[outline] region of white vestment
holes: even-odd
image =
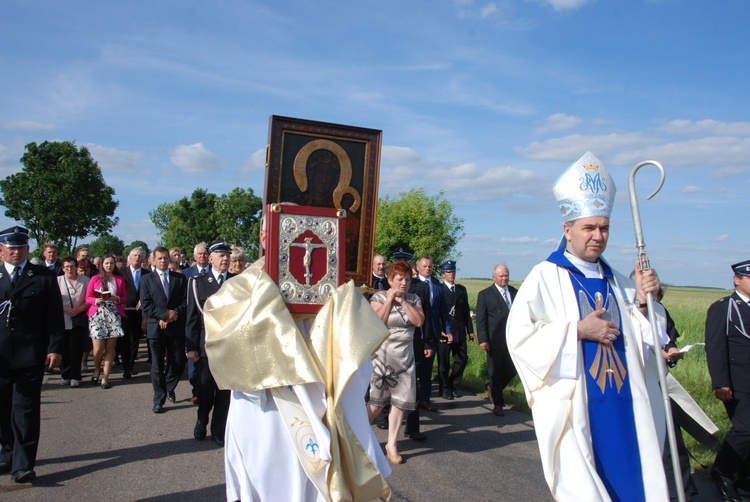
[[[580,342],[570,337],[568,331],[580,318],[579,306],[568,270],[548,261],[536,266],[525,279],[513,303],[506,330],[509,351],[525,389],[527,399],[531,408],[546,481],[554,498],[561,501],[610,501],[609,495],[596,470],[591,441],[583,356]],[[666,432],[655,356],[648,346],[652,338],[649,322],[631,304],[635,293],[632,281],[613,271],[616,279],[610,281],[620,311],[632,397],[646,501],[669,500],[662,460],[662,448]],[[573,371],[564,371],[572,365]]]
[[[297,454],[290,439],[288,430],[268,390],[253,392],[232,391],[225,437],[226,492],[228,501],[325,501],[308,477],[297,459]],[[367,453],[384,477],[390,476],[391,470],[369,423],[364,402],[364,396],[372,374],[372,365],[368,362],[357,372],[345,394],[343,405],[348,423]],[[298,397],[305,392],[316,411],[308,414],[308,418],[320,420],[325,410],[322,385],[316,383],[293,386]]]

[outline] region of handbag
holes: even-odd
[[[82,312],[75,316],[71,316],[72,323],[74,327],[84,327],[88,328],[88,316],[86,312]],[[70,292],[70,288],[68,285],[67,279],[65,279],[65,284],[68,291],[68,297],[71,308],[73,308],[72,296]]]
[[[86,312],[83,312],[75,316],[71,317],[72,323],[74,327],[84,327],[88,328],[88,316]]]

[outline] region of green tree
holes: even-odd
[[[106,233],[101,235],[88,246],[92,257],[98,256],[101,257],[109,253],[115,254],[122,257],[124,250],[124,242],[119,238],[108,233]]]
[[[118,223],[118,218],[113,216],[118,203],[114,198],[115,190],[105,183],[100,168],[85,147],[77,148],[74,142],[45,142],[39,145],[33,142],[26,145],[26,151],[20,160],[24,167],[21,171],[13,174],[0,181],[2,196],[0,204],[6,208],[5,215],[24,224],[30,231],[31,237],[37,241],[37,247],[41,247],[46,242],[54,242],[64,249],[74,249],[79,239],[91,234],[98,235],[109,231]]]
[[[127,258],[129,255],[131,250],[137,247],[141,247],[144,251],[147,257],[151,253],[148,244],[143,241],[137,240],[124,247],[123,256]]]
[[[396,197],[387,196],[378,200],[375,239],[375,252],[390,257],[392,253],[400,248],[412,250],[415,256],[428,255],[432,257],[435,264],[440,264],[450,258],[459,258],[456,247],[461,238],[465,235],[463,231],[463,219],[455,215],[453,206],[444,196],[443,190],[434,196],[428,196],[423,189],[412,189],[406,192],[402,192]]]
[[[216,238],[218,231],[214,217],[214,208],[218,197],[204,189],[196,189],[189,198],[185,197],[173,203],[162,203],[154,210],[148,213],[159,234],[161,244],[167,247],[178,247],[185,250],[192,250],[196,243],[204,241],[209,243]]]
[[[258,258],[259,244],[260,220],[263,200],[254,194],[252,189],[235,188],[229,193],[220,196],[215,207],[215,215],[220,231],[220,236],[226,239],[231,244],[243,247],[249,260],[253,261]]]
[[[179,247],[190,254],[196,243],[203,241],[209,243],[223,237],[232,244],[245,247],[248,254],[257,256],[257,245],[259,233],[259,221],[262,202],[251,189],[236,188],[229,193],[219,196],[208,192],[204,189],[196,189],[190,196],[171,203],[162,203],[154,210],[149,212],[149,216],[157,229],[161,244],[167,247]]]

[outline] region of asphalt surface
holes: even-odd
[[[185,379],[176,387],[177,403],[166,403],[164,414],[156,415],[151,412],[152,390],[146,362],[140,359],[135,365],[139,373],[130,380],[124,380],[118,371],[111,378],[112,388],[106,390],[88,383],[91,373],[86,373],[81,388],[61,387],[59,371],[46,376],[42,394],[42,432],[36,468],[37,478],[33,484],[16,484],[6,475],[0,475],[0,501],[220,501],[225,500],[223,451],[208,438],[203,441],[193,440],[192,432],[196,417],[196,407],[190,404],[190,385]],[[429,440],[418,442],[402,437],[398,447],[407,462],[393,467],[393,474],[388,479],[394,501],[435,501],[458,500],[487,501],[508,500],[545,501],[552,500],[544,481],[532,423],[528,415],[509,410],[503,418],[493,416],[489,401],[468,393],[452,401],[433,398],[438,413],[422,412],[421,427]],[[701,482],[702,500],[715,501],[713,487]],[[385,443],[387,432],[374,427],[381,444]]]

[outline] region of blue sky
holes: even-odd
[[[466,237],[459,244],[458,277],[489,277],[494,263],[507,262],[512,280],[521,281],[534,264],[546,258],[561,236],[561,223],[551,188],[559,173],[590,149],[613,173],[618,189],[606,258],[626,274],[632,267],[636,250],[627,192],[629,172],[640,160],[658,159],[668,172],[664,188],[652,201],[645,200],[658,181],[656,168],[643,168],[636,177],[647,253],[665,283],[731,288],[730,264],[749,258],[750,120],[746,94],[750,84],[750,53],[746,26],[750,5],[740,0],[719,2],[659,0],[358,1],[354,2],[256,1],[4,1],[0,3],[0,178],[19,170],[25,143],[69,139],[89,148],[119,200],[117,235],[127,243],[139,238],[154,246],[158,239],[147,213],[162,202],[178,200],[200,187],[221,195],[238,186],[263,194],[263,156],[270,115],[281,115],[383,130],[380,196],[422,186],[430,195],[442,190],[464,220]]]

